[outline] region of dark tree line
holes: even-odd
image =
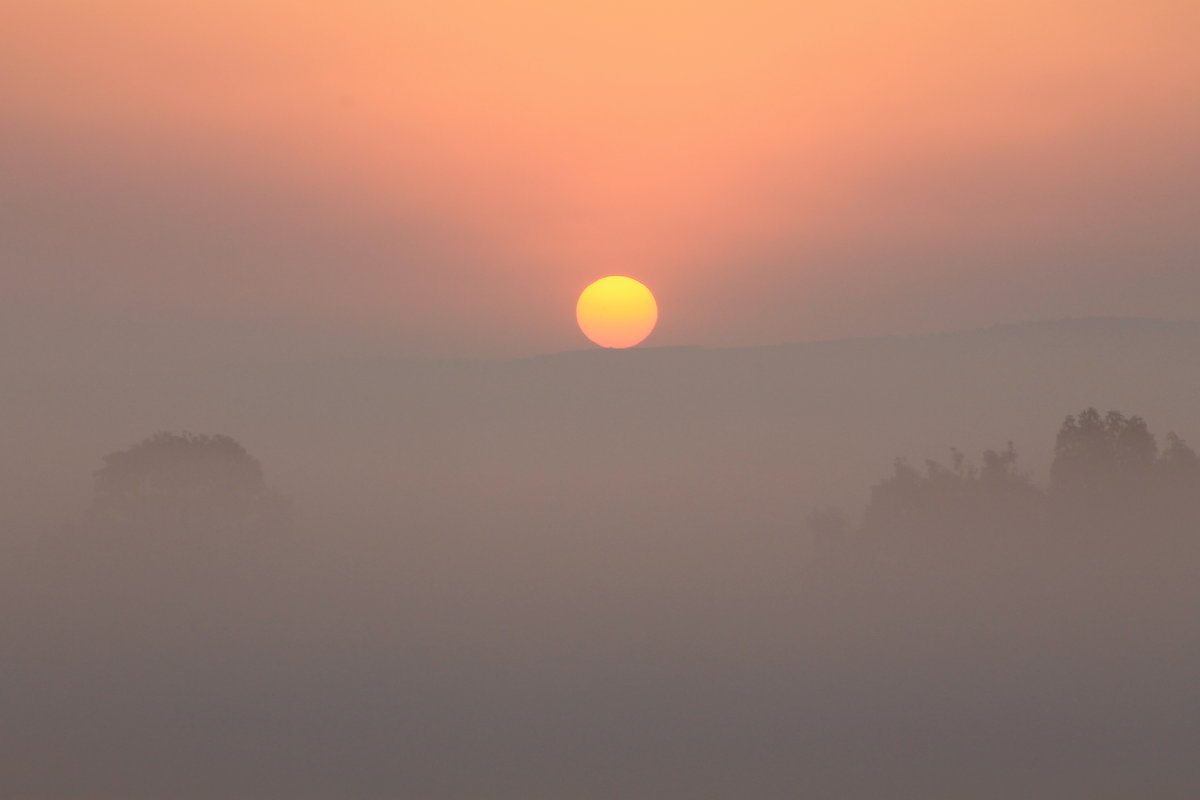
[[[1175,549],[1186,555],[1200,542],[1200,458],[1178,435],[1169,432],[1162,448],[1142,418],[1092,409],[1067,417],[1058,431],[1048,485],[1040,486],[1019,466],[1018,455],[1011,442],[1003,451],[986,450],[979,465],[970,463],[955,450],[948,464],[930,460],[921,468],[897,459],[891,475],[874,485],[860,526],[854,528],[837,512],[820,512],[809,520],[819,546],[828,554],[861,556],[865,551],[908,560],[926,553],[944,555],[960,552],[972,557],[985,557],[996,550],[1016,548],[1028,555],[1032,547],[1059,554],[1120,549],[1160,557]]]

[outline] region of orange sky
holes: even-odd
[[[1132,258],[1195,265],[1196,243],[1179,209],[1197,207],[1200,10],[1191,0],[1135,2],[665,2],[224,2],[46,1],[0,11],[0,137],[6,138],[7,200],[19,213],[6,266],[14,293],[48,303],[210,311],[369,322],[414,340],[411,349],[489,350],[546,351],[580,344],[571,322],[575,292],[595,277],[614,272],[638,275],[659,293],[664,317],[651,343],[725,344],[963,325],[964,304],[980,322],[1081,313],[1200,314],[1179,302],[1181,279],[1131,298],[1126,267],[1095,264],[1087,235],[1116,236]],[[1042,269],[1055,269],[1050,287],[1095,274],[1099,289],[1083,299],[1060,286],[1056,306],[1040,297]],[[932,290],[948,294],[946,310],[929,301]]]

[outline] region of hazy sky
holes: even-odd
[[[1200,313],[1200,53],[1195,46],[1200,8],[1193,0],[848,1],[799,3],[639,0],[409,3],[215,2],[17,0],[0,7],[0,311],[32,320],[186,320],[198,337],[241,324],[320,335],[376,337],[402,353],[472,355],[538,353],[587,346],[572,320],[575,295],[596,276],[627,272],[647,282],[660,298],[661,324],[646,344],[728,345],[943,329],[1024,319],[1101,314],[1196,318]]]

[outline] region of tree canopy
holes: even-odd
[[[94,475],[94,494],[91,512],[93,519],[110,525],[171,526],[190,528],[227,529],[280,519],[283,512],[282,502],[267,486],[261,464],[230,436],[164,433],[154,435],[127,449],[105,456],[104,465]]]

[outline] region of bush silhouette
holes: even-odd
[[[1017,467],[1018,455],[1011,442],[1004,451],[985,451],[981,466],[969,464],[961,453],[953,451],[949,466],[930,459],[922,471],[902,460],[897,461],[890,476],[873,487],[864,517],[864,529],[868,534],[891,539],[898,548],[919,548],[925,544],[947,549],[978,535],[999,534],[1009,528],[1025,530],[1037,522],[1044,493]]]

